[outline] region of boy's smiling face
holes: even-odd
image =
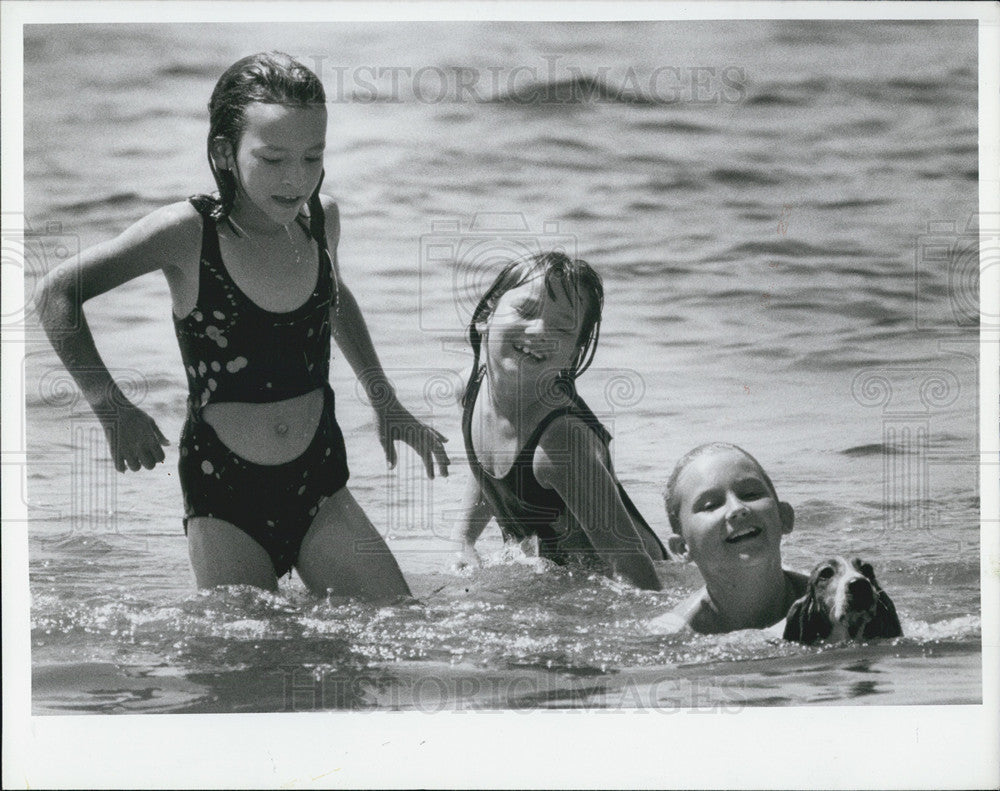
[[[723,572],[737,564],[743,566],[776,561],[780,563],[780,538],[792,530],[794,515],[788,503],[779,502],[756,463],[739,450],[722,448],[704,453],[692,460],[677,479],[676,489],[680,504],[679,515],[681,534],[674,537],[674,550],[694,561],[704,573]]]

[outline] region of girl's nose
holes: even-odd
[[[301,163],[293,162],[286,170],[283,176],[283,183],[297,188],[301,186],[304,181],[306,172],[305,166]]]
[[[743,521],[750,513],[750,509],[738,498],[731,494],[727,499],[726,517],[728,521],[733,522]]]

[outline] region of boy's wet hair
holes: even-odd
[[[469,339],[474,352],[472,372],[463,397],[463,406],[467,406],[468,395],[478,374],[482,337],[476,325],[489,317],[504,294],[537,277],[543,277],[547,293],[554,298],[557,286],[567,293],[581,296],[583,304],[583,319],[577,342],[577,351],[569,368],[560,373],[559,382],[573,392],[573,383],[591,364],[597,348],[604,298],[602,277],[584,260],[571,258],[560,252],[547,252],[511,261],[503,268],[477,305],[469,325]]]
[[[303,108],[325,105],[326,98],[322,83],[314,72],[287,54],[275,51],[259,53],[242,58],[229,67],[218,80],[209,101],[210,125],[208,136],[208,159],[218,190],[218,196],[199,196],[203,202],[212,201],[211,215],[217,220],[227,219],[233,207],[237,191],[237,181],[233,171],[217,168],[212,154],[214,142],[219,138],[225,139],[232,147],[235,154],[246,125],[246,108],[253,103],[277,104]],[[322,175],[308,203],[313,235],[317,240],[322,233],[322,208],[318,192],[323,180]]]
[[[775,488],[770,478],[760,463],[749,453],[735,444],[722,442],[714,442],[701,445],[691,450],[680,459],[675,466],[668,480],[664,493],[664,501],[669,522],[674,533],[681,535],[680,512],[680,497],[676,491],[679,478],[689,464],[700,456],[713,451],[724,450],[730,450],[739,452],[748,458],[758,470],[775,500],[778,500]]]

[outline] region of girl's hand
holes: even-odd
[[[385,451],[390,466],[394,468],[397,462],[397,456],[394,443],[399,440],[409,444],[423,460],[428,477],[435,478],[434,462],[435,458],[442,475],[447,478],[450,461],[442,444],[448,440],[439,432],[415,418],[397,399],[393,398],[388,403],[376,409],[378,424],[379,439]]]
[[[123,473],[127,468],[136,472],[141,468],[153,469],[156,464],[165,460],[165,456],[162,446],[170,444],[169,440],[164,436],[150,416],[129,402],[118,404],[112,413],[101,419],[116,470]]]

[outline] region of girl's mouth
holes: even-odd
[[[537,352],[527,348],[518,344],[512,344],[513,348],[519,353],[532,359],[539,362],[544,361],[545,357]]]
[[[751,539],[759,535],[763,532],[761,528],[755,526],[751,526],[743,529],[733,535],[725,539],[726,543],[737,543],[744,540]]]
[[[278,204],[289,208],[297,206],[302,202],[303,198],[302,196],[290,197],[286,197],[278,195],[271,195],[272,199]]]

